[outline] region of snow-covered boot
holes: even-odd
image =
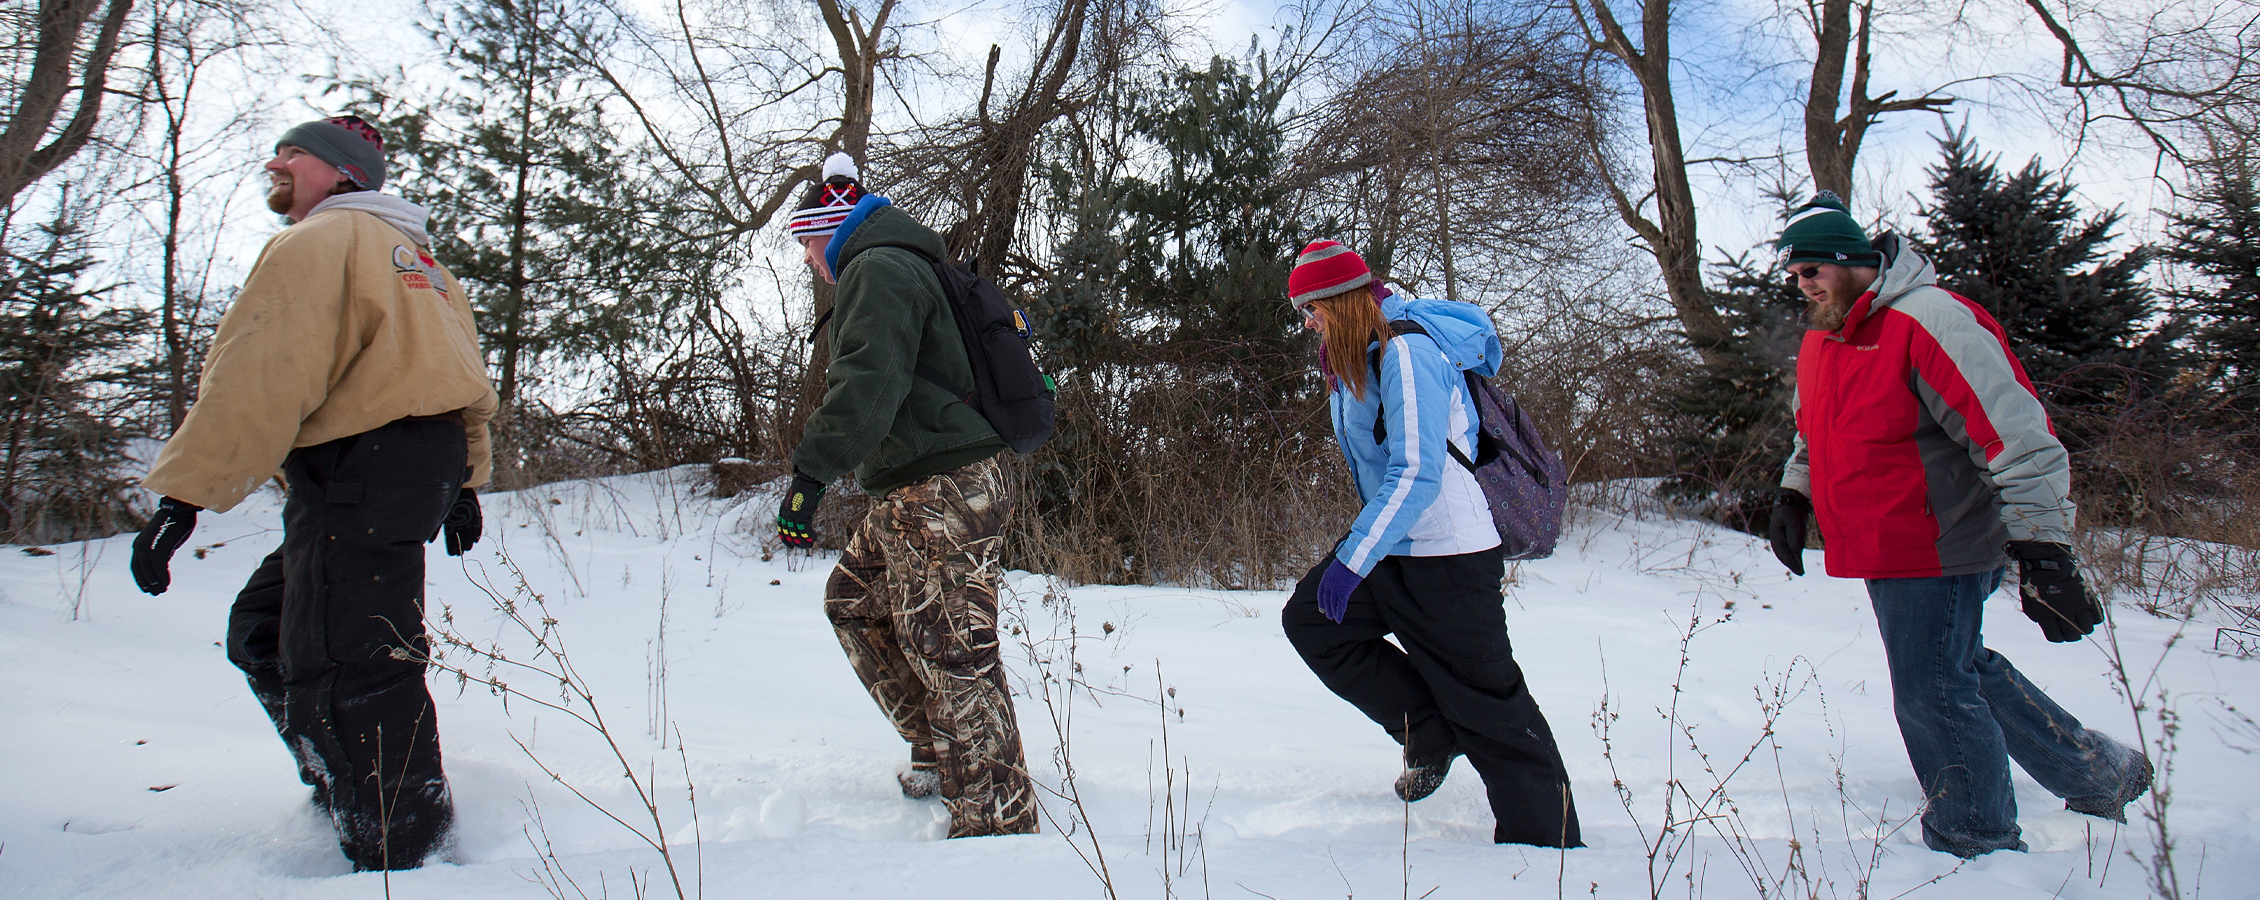
[[[1423,762],[1407,761],[1406,767],[1395,782],[1395,793],[1405,802],[1414,802],[1429,796],[1445,782],[1457,752]]]
[[[940,779],[937,767],[937,756],[930,745],[917,745],[912,748],[910,768],[898,773],[898,782],[905,797],[912,799],[924,799],[932,796],[940,789]]]
[[[2125,806],[2150,789],[2154,771],[2147,755],[2138,753],[2135,757],[2133,769],[2126,781],[2116,793],[2108,796],[2067,799],[2065,809],[2126,824]]]

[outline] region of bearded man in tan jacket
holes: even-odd
[[[459,555],[478,539],[482,523],[474,489],[489,478],[488,422],[497,405],[460,283],[429,256],[425,209],[379,191],[386,173],[382,137],[358,117],[344,116],[297,125],[283,135],[265,168],[271,180],[269,207],[293,223],[268,242],[219,327],[205,364],[196,402],[143,483],[164,500],[134,543],[132,573],[143,591],[160,595],[170,584],[170,557],[191,532],[198,509],[229,510],[279,471],[287,484],[282,545],[256,568],[231,610],[227,646],[340,836],[341,848],[358,871],[415,868],[442,846],[453,818],[423,660],[425,543],[445,530],[448,554]]]

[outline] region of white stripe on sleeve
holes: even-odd
[[[1349,562],[1351,569],[1362,570],[1370,556],[1384,549],[1378,546],[1383,534],[1390,530],[1390,525],[1399,514],[1420,472],[1421,449],[1416,392],[1416,379],[1406,363],[1410,349],[1405,337],[1397,335],[1389,344],[1400,372],[1400,427],[1392,433],[1402,435],[1407,466],[1399,475],[1395,486],[1361,542],[1352,549]]]

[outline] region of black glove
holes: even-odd
[[[478,542],[483,533],[483,514],[474,490],[469,487],[461,487],[458,492],[442,523],[446,553],[450,556],[461,556]]]
[[[1795,575],[1801,576],[1805,574],[1802,558],[1807,539],[1808,526],[1812,504],[1805,495],[1792,489],[1783,488],[1770,514],[1767,535],[1775,555]]]
[[[2078,561],[2066,545],[2044,541],[2010,541],[2007,546],[2008,552],[2019,561],[2022,607],[2025,614],[2039,624],[2050,642],[2076,642],[2092,632],[2103,619],[2103,610],[2087,590],[2078,569]]]
[[[130,569],[138,588],[151,595],[161,595],[170,585],[169,561],[174,553],[193,531],[199,506],[166,496],[159,504],[149,521],[133,541]]]
[[[796,471],[782,501],[776,521],[778,535],[782,543],[791,548],[808,549],[815,547],[812,525],[814,513],[826,489],[825,484]]]

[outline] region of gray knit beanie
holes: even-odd
[[[1788,251],[1785,262],[1826,262],[1849,266],[1875,267],[1881,265],[1882,255],[1873,249],[1864,230],[1848,212],[1845,202],[1832,191],[1822,191],[1806,204],[1793,212],[1775,244],[1776,248]]]
[[[345,115],[300,124],[285,132],[276,144],[278,150],[285,145],[297,146],[336,168],[357,186],[368,191],[380,191],[387,177],[383,138],[376,129],[357,116]]]

